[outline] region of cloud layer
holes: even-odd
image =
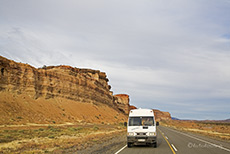
[[[0,0],[0,54],[8,58],[38,67],[45,65],[57,65],[64,64],[79,67],[98,69],[106,72],[109,77],[114,93],[128,93],[131,98],[131,103],[143,108],[156,108],[171,112],[172,116],[180,118],[201,119],[226,119],[230,117],[230,93],[230,2],[226,0],[200,0],[196,1],[170,0],[158,1],[154,0],[130,1],[113,0],[109,1],[101,0],[97,1],[89,0],[84,1],[44,0],[35,1],[25,0],[16,1],[10,0],[6,1]]]

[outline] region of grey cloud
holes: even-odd
[[[27,0],[13,1],[0,1],[0,54],[9,58],[15,60],[30,64],[36,67],[40,67],[44,65],[56,65],[65,64],[77,67],[84,67],[102,70],[106,72],[109,77],[114,93],[128,93],[131,97],[131,103],[135,104],[140,107],[155,107],[164,110],[172,111],[173,116],[193,118],[192,113],[197,114],[196,119],[206,118],[205,114],[198,114],[200,112],[195,108],[190,108],[190,105],[197,101],[202,104],[200,110],[210,103],[210,108],[215,107],[215,103],[219,103],[226,107],[229,100],[230,73],[229,69],[230,63],[229,29],[230,25],[230,6],[228,1],[209,0],[189,1],[178,0],[174,1],[153,1],[147,0],[141,1],[124,1],[118,0],[106,1],[102,0],[96,1],[91,0],[81,1],[47,0],[33,1]],[[221,108],[216,116],[211,117],[208,110],[207,113],[210,118],[229,118],[225,108]],[[184,112],[182,115],[182,110],[188,110],[188,113]],[[218,101],[221,97],[225,101]],[[201,101],[204,99],[209,101]]]

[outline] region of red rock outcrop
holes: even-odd
[[[171,120],[171,116],[169,112],[164,112],[159,110],[153,109],[156,120],[157,121],[167,120]]]
[[[114,95],[115,99],[115,103],[118,107],[118,109],[126,114],[129,114],[129,95],[125,94],[116,94],[118,95]]]
[[[138,108],[133,105],[129,105],[129,111],[133,109],[137,109]]]

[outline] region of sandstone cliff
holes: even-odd
[[[171,116],[169,112],[164,112],[159,110],[153,109],[155,115],[156,121],[169,120],[171,120]]]
[[[68,102],[80,103],[84,103],[91,104],[91,107],[96,110],[100,110],[103,108],[97,108],[103,105],[103,104],[113,109],[115,116],[119,115],[122,110],[125,114],[128,107],[129,100],[113,96],[112,90],[110,91],[111,87],[108,83],[108,79],[105,73],[97,70],[85,69],[81,69],[63,65],[59,66],[53,66],[45,67],[37,69],[27,64],[19,63],[12,61],[0,56],[0,86],[1,98],[5,97],[5,100],[1,99],[0,106],[9,110],[8,112],[4,111],[4,117],[9,116],[8,113],[15,113],[23,112],[28,109],[28,112],[30,112],[26,105],[21,105],[27,101],[28,107],[32,108],[36,105],[30,102],[43,103],[39,105],[41,105],[43,110],[45,109],[42,107],[47,107],[47,113],[49,110],[56,109],[56,106],[48,107],[48,103],[52,101],[51,106],[57,103],[61,103],[61,106],[64,106],[64,102]],[[75,114],[69,112],[63,113],[59,113],[64,115],[69,114],[69,116],[76,119],[81,119]],[[103,119],[101,114],[93,115],[92,121],[94,119]],[[34,113],[40,112],[39,110],[33,109]],[[25,98],[26,100],[20,102],[16,101]],[[7,100],[8,94],[11,100]],[[75,110],[79,112],[84,112],[77,109]],[[64,117],[60,116],[60,121]],[[66,110],[64,107],[60,110]],[[26,113],[23,113],[23,116],[26,116]],[[123,120],[125,116],[121,116]],[[114,115],[109,115],[112,116],[114,119]],[[87,119],[86,117],[82,119]],[[124,107],[124,109],[120,108]],[[79,109],[79,103],[78,106]]]
[[[0,67],[1,71],[0,82],[0,91],[10,91],[16,92],[19,94],[26,93],[35,99],[40,97],[44,97],[47,99],[57,97],[61,97],[77,101],[83,102],[96,103],[98,102],[113,105],[113,97],[110,91],[110,85],[108,85],[108,79],[105,73],[99,71],[87,69],[81,69],[75,68],[68,66],[55,66],[38,69],[26,64],[19,63],[0,57]]]
[[[133,105],[129,105],[129,111],[133,109],[137,109],[138,108]]]
[[[119,110],[125,113],[125,114],[129,114],[129,95],[125,94],[118,94],[114,96],[115,98],[115,104],[117,104]]]

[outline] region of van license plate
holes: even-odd
[[[145,142],[145,139],[138,139],[138,142]]]

